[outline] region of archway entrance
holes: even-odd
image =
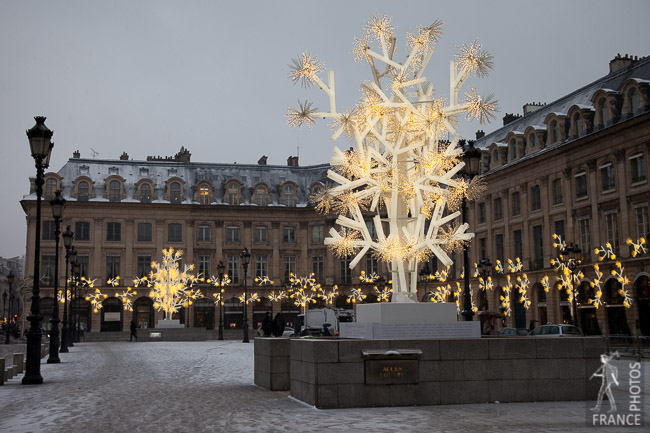
[[[214,302],[207,298],[202,298],[196,300],[193,305],[194,309],[194,320],[193,327],[203,327],[209,330],[214,330],[215,308]]]
[[[231,297],[225,301],[224,306],[224,329],[243,329],[243,305],[238,297]]]
[[[100,332],[121,332],[123,329],[123,316],[122,318],[123,306],[122,302],[119,298],[113,297],[109,297],[102,302]]]
[[[150,298],[146,297],[141,297],[134,302],[134,311],[133,313],[135,322],[137,327],[142,328],[154,328],[154,321],[155,315],[153,306],[153,302]]]
[[[286,298],[281,301],[281,313],[286,326],[292,327],[297,330],[299,323],[298,317],[300,313],[299,307],[294,305],[293,299],[289,298]]]
[[[639,326],[641,335],[646,336],[650,336],[650,289],[649,278],[646,276],[640,276],[635,283],[635,291],[637,295],[636,303],[638,307]]]
[[[610,278],[605,284],[604,292],[606,301],[606,305],[609,333],[611,335],[631,335],[626,315],[626,308],[623,304],[624,298],[619,292],[621,285],[615,278]]]
[[[74,329],[75,325],[79,330],[91,332],[91,306],[90,302],[82,299],[73,299],[70,304],[69,315],[70,326]],[[121,301],[118,301],[121,306]]]
[[[601,335],[601,331],[598,322],[596,314],[598,310],[593,306],[588,304],[588,299],[594,299],[595,295],[594,289],[589,282],[583,281],[580,285],[578,291],[578,296],[577,300],[579,303],[578,310],[578,314],[580,321],[580,326],[584,335]]]

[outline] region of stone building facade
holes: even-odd
[[[183,148],[174,157],[148,157],[146,161],[131,161],[125,152],[118,160],[83,159],[78,152],[59,170],[45,174],[44,200],[50,200],[59,189],[67,201],[61,232],[69,225],[74,234],[74,243],[81,274],[95,283],[95,288],[110,296],[102,303],[103,309],[93,314],[88,300],[72,301],[72,310],[81,317],[81,327],[91,332],[128,330],[131,319],[143,327],[154,327],[164,314],[155,310],[146,288],[133,297],[133,312],[124,310],[122,301],[113,295],[124,292],[134,279],[149,274],[151,261],[162,259],[162,248],[183,249],[182,263],[195,265],[195,272],[206,278],[218,275],[218,265],[221,261],[232,282],[224,294],[224,325],[226,329],[237,329],[243,326],[243,307],[238,298],[244,290],[244,277],[239,255],[245,247],[252,253],[247,274],[248,294],[257,293],[260,299],[248,307],[248,323],[256,328],[267,312],[282,312],[290,323],[300,313],[292,301],[270,302],[270,293],[286,289],[291,273],[300,276],[312,274],[326,290],[338,285],[341,295],[335,301],[339,307],[346,307],[347,290],[359,281],[360,271],[379,272],[377,260],[369,256],[365,263],[350,271],[349,261],[336,258],[324,244],[323,239],[334,224],[335,216],[324,216],[316,212],[309,198],[323,188],[329,164],[300,167],[297,157],[289,157],[286,166],[267,165],[265,155],[254,165],[193,163],[188,150]],[[47,202],[43,207],[41,251],[41,312],[44,317],[44,328],[48,328],[55,297],[53,293],[55,256],[54,223]],[[218,326],[219,309],[213,296],[217,290],[209,283],[199,283],[202,294],[189,308],[175,315],[187,326],[214,329]],[[35,219],[35,193],[32,179],[32,191],[22,202],[28,221],[27,257],[33,258]],[[61,241],[59,289],[64,287],[65,252]],[[275,282],[273,286],[259,286],[253,281],[256,276],[266,276]],[[112,287],[106,282],[119,275],[120,286]],[[34,268],[28,258],[27,271]],[[323,305],[320,299],[312,308]]]
[[[470,250],[472,264],[486,258],[493,264],[520,257],[524,270],[512,277],[527,275],[530,283],[527,295],[532,304],[526,310],[515,288],[510,299],[512,313],[500,325],[527,328],[533,319],[535,324],[573,322],[571,305],[566,292],[557,289],[556,273],[550,262],[559,254],[554,245],[553,233],[582,249],[582,263],[575,272],[585,274],[577,287],[577,322],[586,334],[621,334],[650,335],[650,254],[640,254],[633,258],[627,239],[650,238],[648,165],[650,146],[650,56],[639,59],[620,55],[611,61],[609,74],[549,104],[527,104],[522,115],[506,115],[503,127],[487,135],[479,131],[475,145],[482,150],[482,178],[487,184],[487,192],[483,199],[470,204],[470,225],[476,236]],[[481,310],[498,313],[503,311],[501,300],[506,279],[492,268],[495,289],[485,296],[475,291],[476,304]],[[629,308],[625,308],[620,284],[610,271],[616,269],[615,262],[607,259],[600,263],[595,250],[610,243],[630,282],[624,286],[632,301]],[[595,298],[598,287],[590,287],[596,276],[593,264],[600,265],[603,306],[596,308],[588,301]],[[550,290],[545,291],[541,281],[548,275]]]

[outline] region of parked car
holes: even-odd
[[[582,336],[581,331],[576,326],[563,324],[545,324],[547,325],[542,325],[535,328],[530,332],[529,336],[546,337],[559,337],[578,336]]]
[[[529,332],[528,331],[524,329],[510,328],[503,328],[499,331],[498,335],[501,336],[528,336]]]

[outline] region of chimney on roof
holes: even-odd
[[[267,165],[267,157],[268,156],[264,155],[257,161],[258,165]]]
[[[127,153],[125,152],[124,152],[120,155],[119,160],[126,161],[130,158],[129,157]]]
[[[505,126],[514,121],[522,117],[523,116],[512,113],[506,113],[506,114],[503,118],[503,126]]]
[[[626,68],[633,64],[633,63],[637,61],[634,57],[627,54],[625,56],[621,56],[619,52],[616,57],[612,60],[611,60],[609,64],[610,74]]]
[[[298,167],[299,165],[298,160],[299,162],[299,157],[297,156],[289,156],[287,160],[287,165],[291,167]]]
[[[483,130],[480,130],[476,131],[476,140],[477,140],[484,137],[485,136],[485,132]]]
[[[528,103],[523,106],[523,114],[526,115],[536,111],[546,105],[546,103],[542,103],[540,102],[536,103],[532,102],[533,103]]]
[[[189,164],[191,157],[191,153],[187,149],[182,146],[179,152],[175,155],[174,160],[174,161],[181,162],[188,162]]]
[[[80,158],[80,154],[79,150],[77,150],[73,152],[73,159],[78,159]]]

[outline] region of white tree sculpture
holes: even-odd
[[[344,152],[335,146],[328,177],[337,184],[326,189],[314,199],[320,212],[338,212],[337,224],[343,227],[341,231],[331,230],[325,241],[340,258],[355,255],[349,266],[353,269],[370,249],[379,259],[389,263],[395,290],[393,301],[402,302],[414,301],[417,279],[417,263],[435,255],[445,266],[453,263],[446,252],[459,249],[474,236],[467,231],[468,225],[457,223],[462,198],[474,198],[480,188],[478,181],[466,182],[457,176],[463,166],[458,135],[455,128],[459,116],[465,112],[467,119],[478,118],[482,123],[495,115],[496,105],[492,95],[482,99],[473,87],[462,102],[457,95],[462,85],[472,73],[484,77],[492,66],[492,56],[477,42],[462,45],[459,53],[450,65],[450,87],[449,102],[442,97],[434,97],[434,87],[423,74],[442,31],[442,22],[436,21],[429,27],[420,27],[408,36],[408,56],[403,64],[393,60],[396,40],[390,20],[385,15],[372,17],[366,25],[366,34],[356,40],[355,59],[369,62],[373,80],[361,85],[363,96],[354,108],[340,112],[336,109],[334,71],[328,71],[327,85],[318,75],[324,70],[323,63],[316,57],[304,52],[291,66],[290,78],[306,87],[315,83],[329,96],[329,111],[320,112],[309,102],[299,102],[299,110],[290,109],[287,115],[289,126],[313,125],[318,117],[332,119],[333,141],[345,134],[357,147]],[[372,221],[376,237],[372,235],[364,218],[364,212],[374,214]],[[369,43],[379,43],[379,52],[372,50]],[[386,65],[380,72],[377,63]],[[389,82],[382,87],[384,77]]]
[[[180,271],[179,264],[183,251],[170,248],[168,249],[163,249],[163,258],[161,262],[152,261],[151,265],[152,269],[148,277],[136,278],[134,281],[134,287],[145,286],[151,289],[149,296],[154,302],[154,306],[158,311],[163,310],[165,314],[165,319],[171,319],[173,313],[178,312],[181,306],[186,307],[191,304],[191,300],[201,296],[201,292],[191,289],[197,281],[197,276],[190,273],[194,268],[194,265],[184,265],[184,270]]]

